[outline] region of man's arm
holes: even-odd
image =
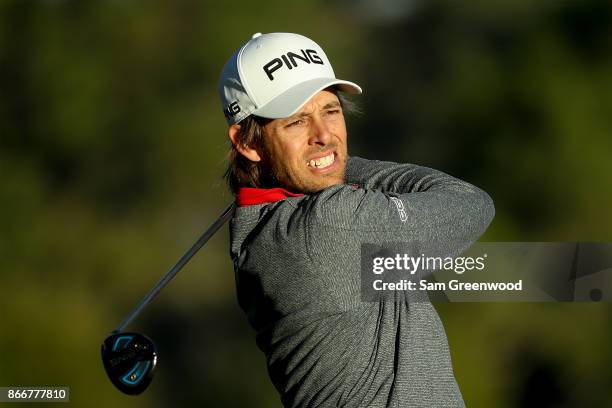
[[[346,185],[329,188],[318,194],[309,223],[314,228],[313,236],[338,235],[338,242],[350,240],[361,243],[385,244],[391,242],[406,242],[417,243],[424,252],[438,255],[453,256],[460,254],[481,236],[493,218],[495,212],[492,200],[487,193],[472,185],[436,170],[410,164],[400,164],[351,158],[347,166],[347,184],[358,184],[360,188],[352,188]],[[315,245],[326,240],[312,240]]]
[[[472,191],[476,187],[437,170],[412,164],[399,164],[391,162],[364,159],[357,157],[350,157],[346,169],[346,184],[356,184],[365,189],[375,189],[387,193],[395,193],[402,194],[442,189],[455,189],[459,191]]]

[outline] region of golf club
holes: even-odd
[[[126,318],[104,341],[101,347],[102,361],[108,376],[112,383],[121,391],[130,395],[136,395],[142,393],[151,382],[157,363],[157,352],[154,344],[151,339],[139,333],[123,331],[142,311],[199,250],[235,212],[235,204],[231,203],[220,215],[203,233],[189,249],[179,260],[159,281],[149,292]]]

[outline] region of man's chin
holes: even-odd
[[[276,178],[281,187],[291,192],[298,193],[313,194],[335,185],[345,184],[345,171],[343,166],[342,171],[336,171],[331,174],[321,175],[305,174],[300,178],[288,178],[284,180],[280,177]]]
[[[337,185],[344,184],[344,177],[335,177],[332,179],[326,180],[322,182],[313,183],[309,183],[301,187],[301,191],[299,192],[310,194],[317,193],[327,188]]]

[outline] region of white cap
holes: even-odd
[[[252,114],[262,117],[273,119],[289,117],[297,112],[316,93],[334,84],[340,91],[356,94],[361,93],[361,88],[353,82],[336,79],[333,69],[322,48],[313,41],[301,35],[289,33],[271,33],[267,34],[255,33],[251,39],[233,54],[224,67],[219,82],[219,91],[222,105],[228,124],[235,124]]]

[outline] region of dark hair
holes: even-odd
[[[228,161],[228,166],[224,175],[229,188],[235,195],[240,187],[262,187],[261,181],[263,174],[263,167],[261,162],[255,162],[244,157],[232,143],[227,157]],[[261,150],[264,148],[264,126],[271,120],[251,115],[239,122],[241,127],[237,134],[236,141],[239,145]]]
[[[228,166],[225,172],[224,177],[230,189],[235,195],[240,187],[268,188],[272,175],[266,159],[259,162],[253,162],[242,155],[232,143],[228,155]],[[252,115],[251,115],[239,122],[241,128],[237,134],[236,141],[239,145],[257,149],[261,152],[266,153],[266,147],[264,139],[265,125],[272,120]],[[355,103],[339,93],[337,93],[344,114],[355,114],[360,112]]]

